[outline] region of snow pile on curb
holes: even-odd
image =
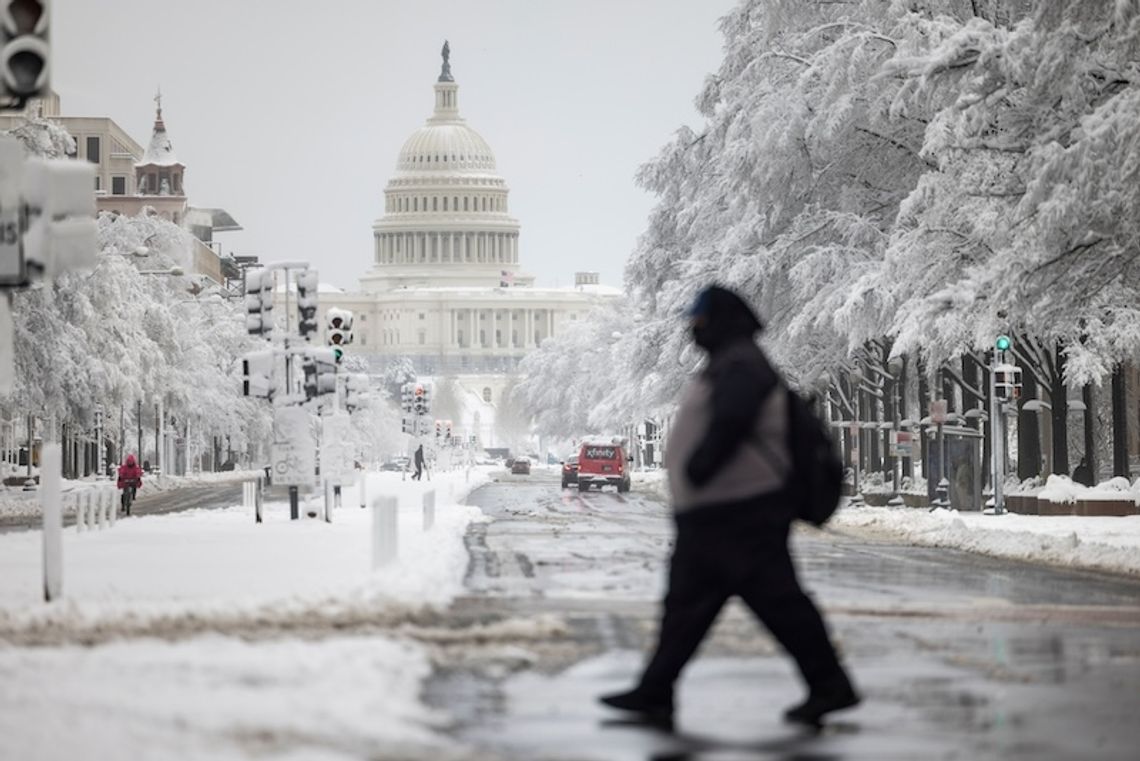
[[[1077,568],[1140,576],[1140,516],[1116,517],[1038,516],[1007,514],[998,516],[941,509],[931,511],[909,508],[872,507],[851,507],[844,505],[829,524],[829,528],[860,536],[885,537],[921,546],[947,547],[999,557]]]
[[[0,649],[0,673],[5,674],[5,689],[0,692],[0,758],[52,761],[85,758],[145,758],[154,761],[195,758],[228,761],[239,759],[329,759],[366,758],[438,759],[454,757],[454,743],[437,731],[447,719],[417,699],[431,668],[426,651],[415,644],[374,637],[346,637],[309,641],[290,639],[248,642],[233,638],[208,636],[174,643],[151,640],[118,641],[96,647]]]

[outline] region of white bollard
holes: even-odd
[[[44,599],[49,602],[62,597],[62,537],[61,478],[62,448],[58,442],[46,442],[41,457],[40,484],[40,498],[43,516],[43,541]]]
[[[365,509],[367,504],[366,499],[367,471],[362,470],[360,474],[359,487],[358,489],[359,493],[360,508]]]
[[[373,568],[378,569],[398,558],[398,527],[397,523],[398,509],[398,502],[395,496],[375,498],[372,503],[373,553]]]
[[[82,500],[79,492],[71,494],[76,522],[76,527],[77,533],[83,533],[87,528],[86,524],[87,518],[85,510],[85,506]]]
[[[263,484],[262,477],[259,476],[254,486],[255,490],[254,499],[256,522],[261,524],[263,521]]]
[[[99,529],[102,530],[106,528],[106,519],[102,508],[102,504],[98,494],[92,490],[88,490],[86,498],[89,508],[94,514]]]
[[[333,486],[330,480],[324,480],[324,519],[326,523],[332,523],[333,499]]]
[[[116,498],[117,494],[115,489],[107,488],[101,490],[103,503],[109,519],[109,523],[111,527],[115,526],[117,518],[118,510],[117,502]]]
[[[434,525],[435,513],[436,494],[435,490],[429,490],[423,494],[423,532],[431,531]]]

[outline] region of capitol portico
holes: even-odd
[[[484,403],[495,404],[525,354],[596,306],[619,297],[620,290],[599,285],[596,273],[576,273],[573,288],[535,288],[534,277],[520,270],[520,223],[510,214],[509,187],[496,170],[495,155],[487,142],[459,116],[459,88],[450,71],[449,49],[445,42],[442,69],[435,85],[435,106],[427,122],[407,139],[398,154],[396,168],[384,191],[383,215],[373,223],[374,244],[372,267],[361,277],[359,292],[343,292],[322,286],[319,309],[342,308],[355,312],[353,354],[365,355],[378,371],[386,358],[410,357],[421,376],[452,377]],[[475,431],[488,440],[491,431]]]

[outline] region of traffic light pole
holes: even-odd
[[[992,469],[994,504],[994,515],[1004,515],[1004,504],[1003,485],[1005,474],[1005,447],[1003,401],[998,398],[996,381],[997,375],[997,368],[1004,363],[1004,352],[995,350],[993,364],[991,370],[989,388],[991,403]]]

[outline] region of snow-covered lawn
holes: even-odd
[[[398,561],[378,571],[372,571],[372,510],[360,508],[357,488],[346,487],[332,523],[306,518],[291,522],[287,502],[269,502],[264,507],[265,522],[256,525],[252,509],[239,506],[124,519],[108,530],[81,532],[64,530],[64,599],[51,607],[40,605],[42,539],[39,530],[0,535],[0,632],[33,625],[97,626],[129,620],[134,627],[181,618],[235,625],[241,619],[314,615],[344,617],[390,604],[412,607],[446,604],[461,588],[467,557],[462,538],[469,521],[482,519],[479,509],[457,504],[470,490],[487,479],[486,469],[435,474],[433,482],[402,480],[399,473],[370,473],[367,496],[394,495],[400,500]],[[422,496],[429,490],[436,490],[435,526],[429,533],[423,530]]]

